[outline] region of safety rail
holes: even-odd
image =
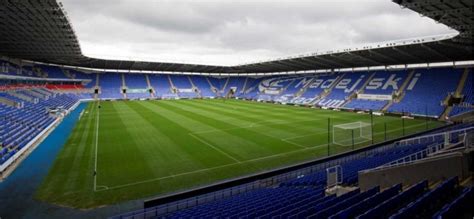
[[[438,133],[427,135],[401,140],[395,143],[396,145],[403,146],[409,145],[426,143],[435,142],[441,140],[445,140],[446,136],[452,137],[452,136],[461,134],[465,134],[473,130],[474,130],[474,126],[469,126],[469,127]]]
[[[325,171],[330,168],[358,159],[364,158],[399,146],[392,142],[386,142],[375,145],[371,148],[362,148],[348,153],[342,153],[331,157],[323,158],[310,162],[311,163],[316,162],[305,167],[300,167],[301,164],[294,166],[294,170],[288,172],[270,176],[263,176],[267,173],[262,173],[256,175],[262,175],[262,178],[256,179],[254,181],[226,188],[187,198],[160,203],[153,206],[149,206],[145,203],[144,209],[137,210],[110,217],[114,219],[131,218],[140,218],[161,217],[170,213],[196,206],[202,204],[223,199],[232,196],[244,193],[261,188],[266,188],[278,185],[282,183],[309,175],[318,172]],[[268,173],[275,172],[277,171],[269,171]],[[237,182],[239,179],[235,179]]]
[[[444,143],[437,143],[430,145],[425,149],[421,151],[411,154],[394,161],[387,163],[375,168],[363,171],[361,172],[366,172],[374,170],[380,170],[394,167],[396,166],[400,166],[415,162],[416,161],[421,160],[428,157],[432,154],[436,153],[444,149]]]
[[[336,158],[330,158],[328,160],[321,163],[306,167],[286,173],[258,180],[248,183],[224,189],[193,197],[167,203],[159,205],[154,207],[150,207],[109,217],[113,219],[132,218],[146,218],[163,216],[176,211],[219,200],[232,196],[244,193],[261,188],[266,188],[274,186],[284,182],[306,176],[307,175],[321,171],[326,171],[326,169],[358,159],[370,156],[381,151],[384,151],[394,147],[394,144],[389,144],[375,148]]]
[[[326,188],[331,188],[339,185],[342,184],[343,180],[343,170],[341,165],[335,165],[337,166],[327,168],[326,170],[327,180],[327,184]]]
[[[457,142],[449,145],[449,148],[444,142],[431,144],[427,148],[423,150],[406,156],[399,159],[371,169],[360,171],[362,173],[368,172],[376,170],[381,170],[395,167],[400,166],[411,164],[417,161],[422,160],[429,157],[439,153],[447,153],[467,148],[466,141],[467,132],[462,131],[464,137]],[[455,147],[459,145],[463,145],[463,147]],[[455,132],[457,131],[452,131]]]

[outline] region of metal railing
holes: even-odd
[[[289,172],[258,180],[241,185],[236,186],[221,190],[211,192],[193,197],[175,201],[153,207],[138,210],[114,216],[111,218],[144,218],[165,216],[166,215],[180,210],[215,201],[221,200],[228,197],[237,195],[258,189],[274,187],[284,182],[297,179],[318,172],[325,171],[330,168],[358,159],[365,158],[396,147],[402,147],[409,146],[409,144],[399,143],[408,141],[399,141],[395,143],[378,146],[378,147],[361,151],[335,158],[323,158],[320,160],[331,159],[320,163],[316,164]],[[474,129],[474,127],[472,127],[466,130]],[[432,149],[431,152],[436,151],[436,149]]]
[[[456,151],[460,149],[467,148],[469,144],[468,141],[468,137],[474,133],[474,127],[469,127],[461,129],[430,135],[404,140],[403,139],[403,144],[398,145],[410,145],[406,142],[422,142],[422,140],[430,139],[436,139],[435,136],[450,136],[454,134],[461,135],[463,136],[455,143],[451,143],[448,145],[444,144],[447,142],[440,142],[434,143],[430,145],[425,149],[421,151],[408,155],[399,159],[385,164],[378,167],[366,170],[359,171],[363,173],[373,171],[380,170],[411,164],[420,160],[427,158],[436,154],[448,152]],[[453,147],[453,146],[463,145],[463,147]]]
[[[364,158],[380,152],[380,151],[384,151],[394,147],[394,144],[389,144],[383,146],[338,158],[318,164],[275,176],[241,185],[201,195],[168,203],[154,207],[142,209],[110,217],[115,219],[128,218],[146,218],[163,216],[176,211],[219,200],[258,189],[265,188],[271,188],[285,182],[303,177],[317,172],[326,171],[326,169],[336,166],[358,159]]]
[[[326,169],[326,173],[327,177],[326,184],[327,184],[326,188],[331,188],[339,185],[342,184],[343,180],[343,170],[341,165],[337,165],[333,167],[331,167]]]
[[[402,146],[406,145],[419,144],[425,143],[434,142],[438,140],[446,140],[446,137],[450,138],[456,135],[466,134],[467,133],[473,130],[474,130],[474,126],[470,126],[465,128],[454,130],[438,133],[411,138],[398,141],[396,144]]]
[[[444,149],[444,143],[436,143],[429,146],[425,149],[412,154],[406,156],[391,162],[387,163],[375,168],[366,170],[359,172],[368,172],[376,170],[380,170],[409,164],[428,157],[432,154],[439,152],[439,151]]]

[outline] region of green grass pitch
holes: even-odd
[[[322,157],[327,155],[327,118],[331,117],[332,125],[359,121],[370,122],[369,115],[245,101],[239,100],[219,100],[181,100],[101,102],[98,110],[98,102],[89,103],[36,195],[37,199],[60,205],[78,208],[90,208],[117,203],[122,201],[149,197],[188,189],[227,179]],[[399,117],[381,116],[374,116],[374,142],[384,141],[384,123],[388,127],[387,138],[395,138],[402,135],[402,122]],[[426,130],[425,120],[405,120],[405,134]],[[350,150],[352,147],[331,145],[329,153],[334,154]],[[438,122],[429,122],[429,129],[443,124]],[[366,142],[355,146],[363,147],[371,142]]]

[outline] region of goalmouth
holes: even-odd
[[[372,140],[372,128],[370,123],[358,121],[359,122],[346,123],[342,124],[334,125],[332,129],[333,137],[333,144],[344,146],[350,146],[370,141]]]

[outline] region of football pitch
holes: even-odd
[[[216,182],[322,157],[328,156],[328,117],[333,125],[360,122],[371,123],[370,115],[347,112],[343,112],[238,100],[197,100],[121,101],[90,102],[79,120],[38,191],[36,195],[37,199],[64,206],[79,208],[91,208],[136,199],[165,194],[201,186]],[[383,116],[373,116],[373,134],[375,142],[379,142],[416,132],[442,125],[440,122],[411,119],[403,120],[399,117]],[[329,151],[331,155],[351,150],[353,144],[345,146],[330,144]],[[368,145],[371,141],[355,144],[356,149]]]

